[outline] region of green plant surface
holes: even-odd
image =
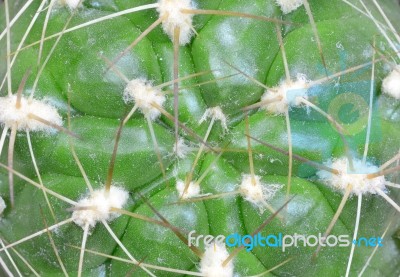
[[[16,93],[26,71],[31,71],[22,93],[27,98],[34,88],[34,97],[56,107],[63,120],[63,127],[72,131],[29,132],[40,176],[35,171],[25,131],[18,131],[14,149],[9,148],[9,134],[0,156],[0,194],[7,206],[0,220],[0,240],[6,245],[17,242],[12,248],[0,247],[0,259],[14,275],[31,276],[146,276],[190,276],[189,271],[201,277],[201,257],[185,241],[190,231],[203,235],[253,234],[271,215],[272,220],[260,230],[260,234],[324,234],[341,203],[344,192],[326,185],[319,177],[320,165],[350,154],[354,160],[363,158],[367,136],[369,140],[366,161],[379,167],[398,153],[400,148],[400,100],[383,94],[381,83],[400,59],[371,18],[361,13],[341,0],[308,0],[322,46],[322,59],[313,25],[304,5],[285,15],[274,0],[243,0],[195,1],[195,8],[206,12],[193,16],[193,27],[197,32],[187,45],[179,46],[178,69],[179,77],[196,76],[179,81],[179,135],[189,147],[189,153],[180,158],[175,154],[174,85],[170,83],[161,88],[167,100],[162,107],[167,110],[149,124],[144,113],[138,109],[125,125],[120,124],[136,103],[124,101],[125,75],[128,80],[143,78],[157,86],[174,80],[174,44],[159,25],[110,67],[111,62],[160,16],[155,8],[120,16],[72,31],[69,28],[131,8],[155,3],[154,1],[86,0],[75,10],[57,3],[50,12],[45,37],[67,30],[63,35],[44,40],[42,53],[40,45],[47,9],[42,9],[10,70],[7,65],[7,54],[11,59],[42,1],[34,0],[10,30],[10,54],[6,34],[0,41],[0,81],[4,80],[0,97],[6,97],[8,90],[7,74],[11,73],[11,91]],[[317,257],[313,257],[317,247],[264,248],[243,249],[232,260],[236,276],[357,276],[367,266],[363,276],[400,276],[399,211],[380,195],[366,193],[358,210],[358,195],[351,194],[330,234],[353,237],[357,214],[361,214],[357,237],[381,237],[386,230],[383,245],[371,257],[374,247],[356,246],[349,273],[347,270],[351,247],[323,247]],[[118,217],[105,224],[100,221],[88,231],[85,253],[80,249],[85,239],[84,228],[72,222],[46,232],[46,228],[70,218],[77,207],[53,195],[47,194],[51,210],[41,189],[32,185],[41,183],[50,191],[77,202],[90,194],[87,181],[97,190],[108,184],[128,190],[129,198]],[[289,108],[287,114],[275,114],[259,108],[243,111],[246,107],[260,102],[267,87],[275,89],[286,79],[286,72],[293,81],[302,73],[311,82],[323,79],[307,90],[307,99],[329,115],[329,119],[308,104]],[[259,175],[265,187],[279,184],[280,188],[267,203],[272,208],[262,211],[238,192],[244,174]],[[177,181],[196,181],[200,179],[200,199],[182,200],[176,188]],[[12,20],[27,1],[8,1],[8,12],[4,3],[0,3],[0,33],[6,30],[6,11]],[[396,203],[400,203],[398,190],[399,174],[398,159],[390,166],[398,169],[384,176],[394,187],[387,186],[384,193]],[[379,4],[396,30],[400,30],[398,1],[383,0]],[[206,137],[210,119],[202,120],[206,109],[219,106],[227,117],[227,129],[217,119]],[[364,2],[394,43],[396,37],[372,1]],[[15,205],[11,207],[8,160],[11,149],[14,153],[14,189]],[[220,15],[217,11],[231,11],[254,16]],[[153,269],[146,264],[183,271],[177,272]],[[42,234],[23,242],[17,241],[42,230]],[[197,248],[202,254],[207,247],[202,242]],[[360,1],[349,1],[363,11]],[[278,38],[281,32],[284,52]],[[112,238],[108,225],[118,239]],[[0,118],[1,132],[6,129]],[[151,137],[153,128],[157,146]],[[344,134],[330,119],[343,128]]]

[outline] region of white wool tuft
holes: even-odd
[[[124,100],[126,103],[134,101],[135,103],[144,115],[149,117],[152,121],[159,117],[161,113],[157,108],[152,105],[154,103],[159,106],[163,105],[166,99],[161,90],[154,88],[150,82],[144,79],[132,79],[127,85],[124,91]]]
[[[276,0],[276,2],[280,7],[283,13],[286,14],[287,14],[297,9],[301,6],[303,5],[303,0]]]
[[[0,215],[2,215],[4,210],[6,209],[6,205],[5,202],[1,196],[0,197]]]
[[[190,42],[191,38],[193,35],[192,25],[193,21],[193,14],[182,13],[181,10],[184,9],[194,9],[194,7],[191,0],[159,0],[159,6],[157,10],[159,13],[160,18],[166,18],[162,23],[162,27],[165,33],[173,40],[174,36],[174,31],[176,27],[180,27],[180,34],[179,41],[180,45],[184,45]]]
[[[183,199],[187,199],[195,197],[198,197],[200,193],[200,185],[194,182],[190,182],[188,188],[186,192],[184,194],[185,187],[186,185],[184,181],[178,180],[176,186],[177,192],[178,190],[179,196]]]
[[[252,175],[247,174],[243,174],[242,179],[240,186],[240,190],[241,194],[244,198],[246,200],[258,207],[261,213],[263,213],[265,209],[265,203],[269,200],[275,196],[276,192],[282,188],[282,185],[276,184],[270,184],[266,185],[261,182],[261,177],[254,174],[254,184],[253,181]]]
[[[400,66],[397,66],[383,81],[382,85],[382,89],[383,93],[385,93],[396,99],[400,100]]]
[[[204,255],[200,262],[200,271],[204,277],[233,277],[233,273],[234,269],[233,262],[231,261],[223,268],[222,263],[230,256],[226,248],[225,244],[216,242],[206,246]]]
[[[192,148],[185,143],[184,139],[180,138],[179,138],[177,143],[174,143],[173,150],[177,157],[181,159],[185,158],[192,150]]]
[[[10,128],[16,123],[18,130],[29,131],[40,131],[51,132],[55,130],[55,129],[38,121],[34,119],[29,117],[29,114],[33,114],[54,124],[61,126],[62,124],[62,119],[55,108],[48,104],[42,101],[32,99],[31,101],[23,97],[21,99],[21,106],[18,110],[16,106],[17,96],[12,94],[12,96],[0,97],[0,124],[6,127]]]
[[[82,6],[82,4],[84,0],[59,0],[59,5],[63,6],[67,6],[71,9],[76,9],[78,7]]]
[[[219,106],[217,106],[215,107],[206,109],[206,110],[199,122],[200,124],[207,120],[207,118],[213,118],[217,120],[221,121],[221,124],[224,130],[226,130],[228,129],[227,124],[227,119],[222,110]]]
[[[372,179],[369,179],[367,175],[369,174],[378,172],[379,168],[369,163],[363,164],[361,160],[355,158],[353,161],[354,170],[352,172],[347,158],[344,157],[339,159],[331,160],[325,163],[329,167],[337,170],[341,173],[338,175],[322,170],[317,172],[317,176],[326,184],[343,192],[344,192],[349,184],[352,185],[352,189],[351,194],[359,195],[362,194],[377,194],[376,189],[381,189],[379,190],[385,191],[386,189],[385,185],[386,181],[384,176],[380,176]]]
[[[129,193],[121,187],[111,186],[110,190],[107,195],[105,188],[94,190],[89,196],[79,200],[78,204],[74,207],[77,209],[73,212],[72,217],[73,221],[79,226],[84,228],[87,223],[91,228],[95,227],[96,223],[103,220],[110,221],[120,216],[121,215],[115,212],[111,212],[111,208],[115,208],[122,209],[126,203],[129,197]]]
[[[308,83],[307,78],[303,75],[299,74],[297,77],[297,81],[291,82],[283,81],[279,86],[267,91],[262,95],[261,100],[262,102],[267,101],[271,101],[271,103],[264,104],[261,108],[267,111],[271,112],[275,114],[285,114],[289,107],[297,107],[301,105],[299,98],[300,97],[307,99]],[[280,98],[276,101],[273,101],[277,98]]]

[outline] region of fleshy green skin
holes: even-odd
[[[213,69],[212,73],[180,82],[179,109],[179,120],[202,138],[209,123],[197,124],[207,107],[221,106],[228,117],[229,131],[225,134],[217,121],[208,141],[212,146],[243,151],[227,151],[216,161],[217,154],[207,150],[200,159],[194,173],[194,181],[210,166],[214,167],[201,184],[201,194],[237,191],[242,174],[250,174],[243,107],[259,102],[264,89],[241,74],[201,86],[195,84],[237,73],[229,63],[270,87],[278,85],[285,75],[274,23],[228,16],[197,15],[193,22],[198,34],[189,45],[180,48],[179,75],[183,76]],[[104,72],[107,66],[98,53],[112,60],[158,17],[155,10],[123,16],[66,34],[62,37],[39,82],[35,97],[41,99],[45,97],[56,105],[66,122],[69,94],[73,115],[71,128],[81,139],[72,139],[77,153],[92,184],[97,187],[104,184],[119,122],[132,106],[124,103],[122,95],[125,84],[113,71]],[[218,199],[172,205],[180,199],[174,186],[177,179],[183,180],[193,164],[196,151],[179,160],[173,155],[174,123],[163,116],[153,124],[167,176],[162,175],[146,121],[138,111],[123,129],[118,151],[113,181],[132,192],[125,210],[159,219],[141,199],[140,193],[172,224],[186,234],[192,230],[204,235],[252,234],[272,213],[267,210],[262,215],[256,207],[239,196],[227,196]],[[379,48],[391,53],[372,21],[340,1],[310,0],[329,74],[370,62],[374,37]],[[342,194],[317,181],[315,168],[294,160],[291,193],[295,198],[289,203],[284,223],[276,218],[262,230],[262,234],[316,234],[324,233],[339,205]],[[313,81],[326,76],[304,6],[288,15],[283,15],[273,0],[236,1],[228,0],[198,2],[197,8],[237,11],[295,22],[282,27],[289,67],[293,79],[300,72]],[[257,248],[249,252],[243,251],[234,259],[235,273],[239,276],[249,276],[261,273],[290,258],[290,262],[265,276],[344,276],[351,247],[323,248],[315,262],[310,259],[316,248],[290,247],[284,252],[279,248]],[[199,258],[169,229],[123,215],[110,223],[112,229],[135,258],[146,263],[184,270],[198,271]],[[78,201],[87,191],[83,178],[72,156],[66,134],[46,135],[38,133],[32,135],[33,146],[45,187]],[[378,195],[363,196],[359,237],[381,236],[388,223],[392,222],[383,245],[368,266],[365,276],[398,276],[400,272],[400,240],[395,234],[400,225],[398,213]],[[294,153],[319,163],[345,155],[344,145],[337,131],[317,112],[303,107],[289,110]],[[157,85],[173,79],[173,44],[159,26],[145,38],[115,66],[130,79],[144,77]],[[7,208],[0,223],[0,233],[5,242],[13,242],[42,229],[55,223],[45,202],[42,192],[16,177],[15,209]],[[371,65],[357,71],[341,76],[339,86],[336,79],[314,87],[310,92],[310,100],[326,111],[340,113],[332,115],[347,129],[363,116],[346,102],[337,102],[337,97],[350,92],[369,102]],[[386,111],[395,102],[380,94],[380,86],[389,69],[381,62],[376,65],[376,78],[372,129],[368,160],[379,166],[398,152],[400,143],[399,108],[389,117]],[[283,186],[270,203],[276,210],[284,203],[288,179],[288,157],[252,140],[255,170],[265,183],[277,183]],[[47,234],[43,235],[15,247],[42,276],[63,276]],[[272,115],[260,110],[253,110],[248,117],[251,136],[283,149],[288,149],[285,117]],[[83,234],[82,227],[70,224],[51,233],[67,272],[76,275],[80,250],[70,246],[80,246]],[[126,276],[147,276],[143,270],[135,266],[85,252],[83,276]],[[69,26],[73,26],[117,11],[149,3],[153,1],[100,0],[84,2],[84,7],[78,9]],[[38,44],[21,52],[12,70],[12,84],[14,93],[27,69],[33,69],[25,90],[28,94],[37,71]],[[126,259],[125,253],[99,223],[92,231],[85,248]],[[331,234],[353,236],[358,197],[351,197]],[[16,144],[16,169],[30,178],[36,180],[24,133],[19,132]],[[36,0],[11,30],[12,50],[16,48],[40,2]],[[346,137],[353,154],[362,157],[366,134],[366,120]],[[66,8],[56,8],[51,15],[46,35],[60,32],[72,12]],[[372,252],[372,247],[356,247],[350,276],[356,276]],[[49,195],[58,222],[70,217],[69,205]],[[381,4],[398,30],[400,9],[396,1],[388,0]],[[39,41],[46,11],[43,11],[24,45]],[[1,194],[9,206],[7,173],[3,168],[0,176]],[[0,75],[2,80],[6,70],[6,38],[0,41],[1,53]],[[197,148],[201,144],[195,137],[182,133],[188,143]],[[173,115],[173,94],[167,94],[166,109]],[[54,39],[45,41],[42,62],[54,43]],[[24,264],[11,252],[20,270],[32,275]],[[4,4],[0,4],[0,26],[5,27]],[[22,3],[10,3],[10,13],[12,18]],[[179,274],[155,271],[156,276],[175,276]],[[398,202],[398,196],[393,188],[388,195]],[[378,18],[377,10],[371,3],[370,8]],[[6,163],[6,151],[3,149],[2,162]],[[387,177],[395,183],[396,173]],[[6,95],[6,84],[1,94]]]

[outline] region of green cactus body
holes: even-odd
[[[376,5],[371,1],[339,1],[206,0],[193,2],[186,11],[178,10],[185,23],[180,25],[181,45],[174,43],[177,27],[169,33],[168,20],[177,15],[170,12],[160,23],[114,63],[114,59],[159,18],[159,6],[170,1],[85,0],[75,9],[75,1],[31,1],[25,12],[12,24],[8,37],[7,27],[27,1],[10,1],[0,4],[0,46],[1,106],[10,91],[15,95],[27,71],[32,70],[22,91],[23,100],[32,97],[56,108],[63,122],[58,130],[28,116],[30,123],[42,124],[44,130],[36,131],[31,127],[19,128],[4,121],[10,113],[0,111],[1,134],[5,142],[1,152],[0,193],[7,206],[0,221],[1,261],[5,272],[26,276],[182,276],[359,276],[399,276],[399,227],[398,158],[386,167],[385,177],[370,176],[400,151],[400,100],[395,89],[400,80],[395,68],[400,62],[399,21],[400,7],[396,1],[388,0]],[[323,236],[347,194],[332,177],[343,173],[334,165],[347,158],[354,166],[347,189],[348,199],[329,235],[347,236],[351,243],[357,225],[357,238],[384,237],[382,248],[363,246],[348,246],[322,247],[316,256],[317,246],[309,246],[267,247],[226,247],[215,244],[189,247],[190,232],[205,236],[260,234],[266,237],[270,234]],[[79,28],[74,27],[136,7],[144,8]],[[102,208],[107,210],[90,226],[84,213],[97,212]],[[14,208],[10,205],[9,171],[14,175]],[[137,84],[131,80],[146,80],[147,90],[139,96]],[[133,107],[137,108],[125,125],[121,124]],[[10,143],[13,127],[16,131],[15,148]],[[31,143],[38,169],[34,165],[27,138]],[[116,202],[111,201],[114,189],[120,189]],[[172,1],[178,8],[191,1]],[[29,34],[15,53],[27,29]],[[219,248],[221,256],[208,257]],[[333,167],[333,173],[327,175],[326,167]],[[13,170],[8,166],[13,152]],[[213,272],[207,271],[210,264],[217,268]],[[40,43],[44,26],[46,39]],[[181,139],[176,142],[175,130]],[[174,83],[177,72],[180,79]],[[176,113],[180,124],[176,126]]]

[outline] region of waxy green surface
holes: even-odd
[[[45,98],[58,107],[67,126],[68,95],[72,110],[72,129],[81,139],[70,138],[62,132],[54,135],[33,134],[33,146],[44,184],[49,188],[77,202],[87,191],[84,181],[70,151],[71,140],[92,184],[98,187],[104,184],[120,120],[134,105],[124,103],[122,97],[125,82],[109,69],[101,55],[111,60],[157,19],[157,12],[149,10],[121,17],[66,34],[62,37],[39,82],[36,98]],[[268,87],[278,86],[285,74],[274,23],[227,16],[199,15],[193,18],[198,34],[189,45],[180,48],[179,63],[180,78],[198,72],[212,72],[180,83],[179,120],[203,138],[208,122],[198,123],[206,108],[220,105],[228,117],[229,131],[224,133],[218,122],[211,133],[211,144],[216,147],[233,149],[238,151],[227,151],[216,161],[217,154],[207,150],[202,156],[195,170],[195,181],[210,165],[214,167],[201,184],[201,194],[237,191],[243,174],[250,174],[244,116],[241,108],[259,101],[264,89],[236,71],[229,64],[239,68]],[[200,202],[170,205],[180,200],[175,189],[175,172],[183,181],[193,162],[196,151],[183,160],[176,160],[173,154],[174,124],[163,116],[153,123],[167,177],[162,175],[146,121],[138,111],[123,129],[118,151],[113,182],[131,191],[131,198],[125,209],[154,218],[158,218],[141,199],[139,192],[172,224],[186,233],[192,230],[204,235],[250,234],[271,214],[268,210],[263,213],[238,195]],[[373,22],[351,9],[341,1],[309,1],[316,21],[328,72],[331,74],[372,61],[371,44],[385,45]],[[288,15],[283,15],[273,1],[220,0],[199,2],[197,8],[237,11],[294,22],[282,27],[286,52],[292,79],[300,72],[312,81],[327,77],[307,15],[303,7]],[[288,204],[286,224],[276,218],[261,234],[317,234],[325,231],[339,204],[343,195],[318,182],[313,167],[294,160],[291,194],[297,196]],[[290,258],[290,262],[268,275],[273,276],[337,276],[345,274],[350,247],[323,248],[315,262],[310,259],[315,249],[300,247],[283,251],[278,248],[256,248],[250,252],[243,251],[234,259],[235,271],[240,277],[258,274]],[[197,271],[199,259],[168,229],[122,215],[109,225],[137,260],[177,269]],[[290,111],[293,152],[318,163],[344,155],[344,146],[337,131],[321,116],[308,108],[297,108]],[[158,85],[173,79],[173,45],[158,27],[117,63],[116,67],[129,78],[146,78]],[[49,225],[54,223],[41,191],[24,182],[18,181],[15,210],[7,208],[0,224],[1,237],[11,243],[45,227],[43,220]],[[358,95],[368,104],[371,70],[370,64],[358,71],[310,88],[310,100],[324,110],[338,111],[337,117],[346,128],[361,117],[351,107],[333,106],[338,96],[348,93]],[[383,116],[388,104],[379,99],[381,79],[389,72],[379,63],[376,71],[377,79],[369,160],[379,165],[397,153],[400,141],[400,122]],[[284,203],[288,179],[288,157],[252,140],[256,173],[267,184],[281,184],[282,188],[270,203],[276,210]],[[363,198],[359,236],[380,236],[390,220],[399,225],[394,209],[381,198],[374,195]],[[250,135],[282,149],[288,149],[285,117],[254,110],[249,115]],[[43,276],[63,276],[48,238],[46,234],[16,247]],[[75,273],[78,267],[79,249],[83,233],[82,228],[70,223],[52,234],[67,270]],[[131,265],[86,252],[83,276],[124,276],[129,272],[134,276],[147,276],[144,271]],[[388,234],[383,247],[372,261],[365,276],[394,276],[399,274],[399,242]],[[85,1],[85,6],[77,11],[71,22],[70,27],[120,10],[154,2],[152,1]],[[13,69],[13,88],[15,92],[25,71],[33,68],[25,93],[29,93],[38,70],[36,64],[38,49],[36,45],[21,52]],[[100,223],[88,238],[87,249],[124,258],[128,258]],[[352,236],[356,217],[357,197],[351,197],[331,234]],[[31,165],[25,134],[19,132],[16,146],[17,168],[33,179],[37,180]],[[46,34],[60,32],[71,13],[68,9],[60,8],[52,12]],[[346,137],[352,150],[362,156],[366,132],[364,123],[360,131]],[[355,276],[365,263],[373,248],[358,247],[355,253],[351,274]],[[31,16],[25,16],[12,30],[11,38],[14,50],[30,21]],[[50,197],[58,222],[70,216],[69,205]],[[25,44],[33,43],[40,39],[45,12],[43,12]],[[382,4],[394,22],[400,11],[392,0]],[[165,108],[173,115],[173,86],[164,87],[167,99]],[[6,173],[3,169],[0,181],[2,194],[8,202]],[[181,133],[196,150],[200,142],[192,136]],[[43,57],[48,54],[55,40],[45,41]],[[37,0],[26,13],[33,15],[39,4]],[[5,55],[5,39],[0,42],[2,61]],[[4,26],[4,5],[1,5],[0,26]],[[161,276],[176,276],[176,273],[154,272]],[[0,76],[4,76],[5,66],[3,62],[0,66]],[[214,79],[218,81],[205,85],[195,85]],[[395,190],[388,195],[396,199]],[[12,5],[12,16],[18,9]],[[2,162],[7,162],[3,151]],[[223,80],[218,79],[237,73]]]

